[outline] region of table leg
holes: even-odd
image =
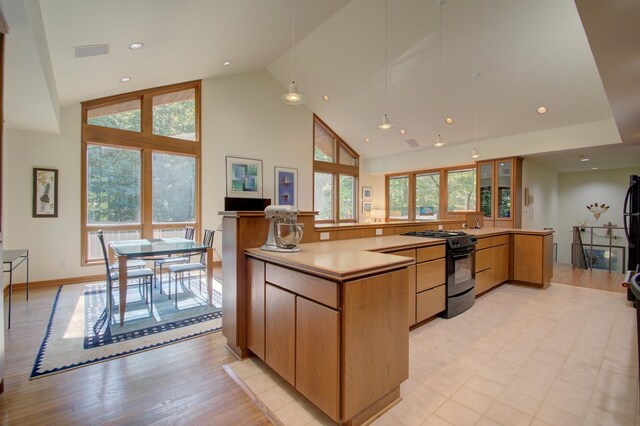
[[[207,250],[207,256],[206,263],[207,265],[206,276],[207,285],[208,303],[210,307],[212,304],[212,295],[213,273],[213,250],[210,246]]]
[[[28,302],[29,288],[29,253],[27,249],[26,256],[26,299]]]
[[[119,294],[120,316],[120,326],[123,326],[124,321],[126,306],[127,282],[127,255],[118,256],[119,270]]]

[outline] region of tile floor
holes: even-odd
[[[582,425],[589,426],[638,425],[638,374],[635,312],[622,294],[555,284],[543,290],[511,285],[504,285],[477,300],[473,308],[457,317],[447,320],[438,318],[410,333],[410,376],[401,386],[402,401],[375,421],[373,425],[500,425],[505,426]],[[233,363],[229,366],[276,424],[290,425],[331,424],[330,420],[256,358]]]

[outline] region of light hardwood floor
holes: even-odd
[[[266,425],[270,423],[245,394],[226,374],[222,366],[235,360],[224,346],[224,339],[220,332],[165,347],[31,381],[28,379],[49,318],[57,287],[31,289],[29,302],[24,301],[24,291],[14,291],[12,319],[12,329],[6,331],[5,391],[0,396],[0,424],[101,424],[125,424],[129,425],[166,424],[231,425],[236,424]]]
[[[621,293],[626,293],[626,289],[621,286],[625,275],[617,273],[610,273],[604,270],[592,270],[592,271],[574,268],[569,264],[562,264],[556,263],[554,266],[554,272],[551,282],[556,283],[616,292]]]

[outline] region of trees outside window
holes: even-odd
[[[359,155],[318,117],[314,113],[314,210],[319,212],[315,222],[323,223],[356,222],[358,215],[358,203]]]
[[[200,130],[200,80],[83,102],[82,147],[82,264],[98,263],[102,255],[96,232],[100,229],[104,230],[106,242],[114,240],[182,236],[186,225],[200,227],[200,166],[201,153]]]

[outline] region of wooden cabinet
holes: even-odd
[[[480,294],[508,280],[509,278],[509,265],[510,253],[509,234],[480,238],[476,247],[476,259],[475,263],[476,295]]]
[[[265,348],[264,344],[265,332],[265,263],[255,259],[247,258],[248,293],[249,305],[252,309],[248,309],[247,316],[247,345],[250,350],[262,359],[265,359]]]
[[[513,234],[514,245],[513,258],[513,279],[516,281],[537,284],[541,286],[547,286],[550,282],[551,277],[553,273],[553,235],[535,235]]]
[[[477,162],[477,196],[479,209],[484,215],[484,226],[500,228],[521,228],[521,214],[520,207],[522,199],[522,158],[516,157]]]
[[[295,328],[296,312],[296,303],[294,294],[267,283],[266,288],[265,315],[265,362],[281,376],[291,384],[295,386],[295,363],[296,349],[295,340],[296,332]]]

